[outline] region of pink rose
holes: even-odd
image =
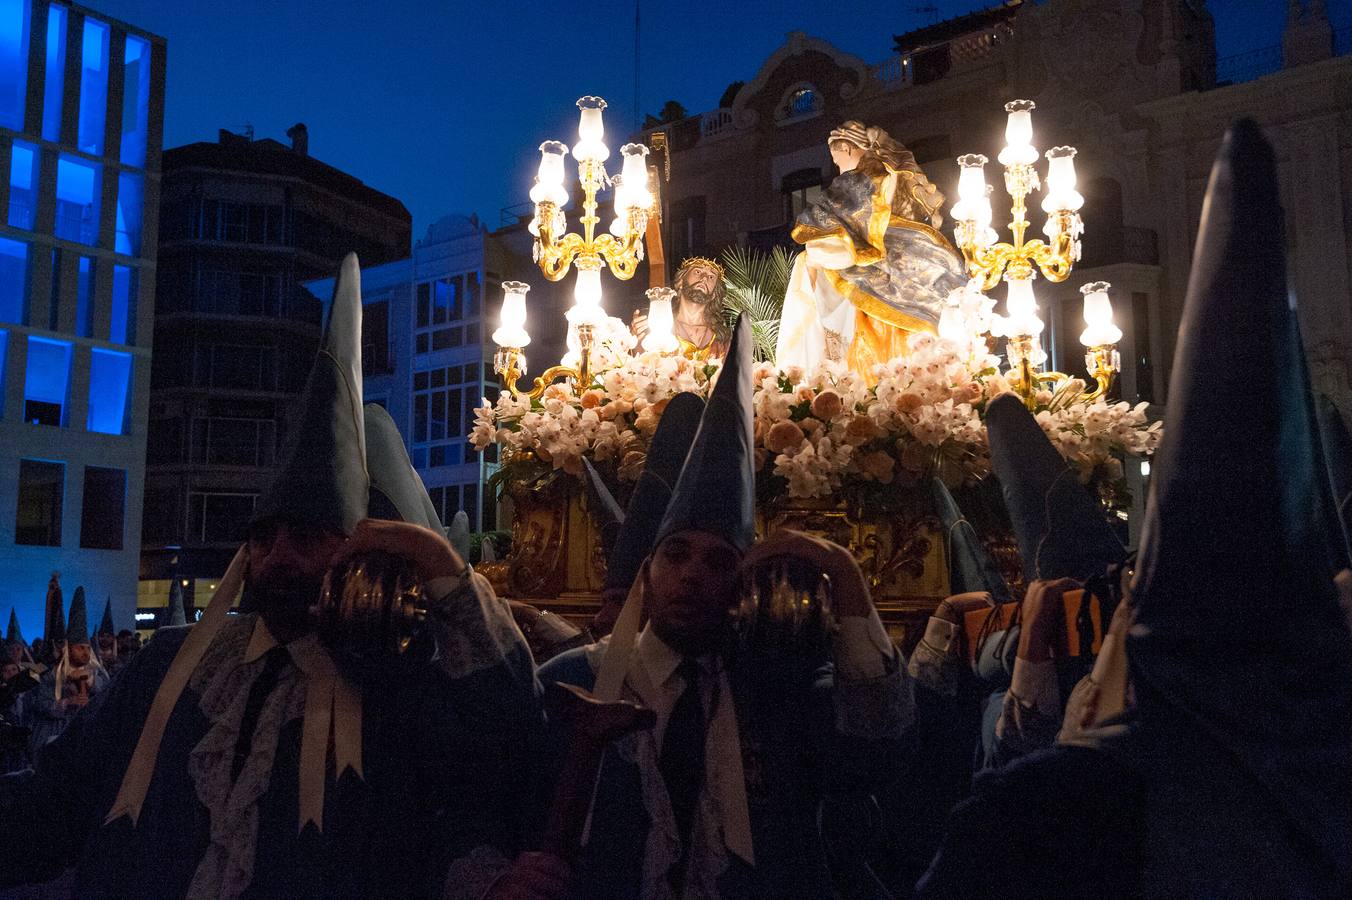
[[[923,400],[919,395],[911,392],[906,392],[899,395],[894,402],[894,406],[897,412],[903,414],[909,414],[913,413],[923,405]]]
[[[880,436],[881,432],[875,422],[868,415],[856,415],[848,422],[844,439],[846,443],[855,446],[860,446]]]
[[[895,462],[890,455],[882,451],[875,451],[863,456],[860,461],[860,468],[866,476],[883,484],[889,484],[894,480]]]
[[[839,394],[831,390],[824,390],[813,399],[811,405],[812,414],[820,419],[828,421],[839,415],[843,408],[843,401]]]
[[[774,425],[770,430],[765,441],[766,449],[775,454],[798,448],[804,439],[804,434],[801,428],[795,423],[791,421],[782,421]]]

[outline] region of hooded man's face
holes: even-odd
[[[699,656],[714,651],[719,647],[736,603],[735,588],[740,555],[734,547],[723,539],[702,531],[686,530],[669,535],[655,551],[648,568],[647,607],[653,627],[659,637],[673,648],[687,655]]]
[[[67,656],[70,662],[73,667],[82,667],[88,665],[91,659],[92,649],[90,643],[74,643],[69,645],[67,652]]]
[[[318,600],[330,562],[345,539],[341,534],[318,527],[275,519],[255,529],[249,539],[249,587],[257,602],[259,611],[270,626],[302,630],[307,628],[307,609]]]
[[[16,664],[21,662],[23,657],[23,646],[16,641],[8,644],[7,649],[7,660]]]

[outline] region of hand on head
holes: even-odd
[[[333,554],[329,567],[339,565],[359,555],[374,552],[382,552],[401,557],[412,563],[423,581],[429,581],[439,577],[460,575],[465,567],[465,563],[454,550],[445,536],[427,528],[404,522],[364,518],[357,526],[353,533]]]
[[[1047,581],[1036,581],[1028,587],[1022,607],[1020,637],[1017,656],[1028,661],[1042,661],[1052,658],[1055,643],[1064,629],[1064,593],[1082,586],[1076,580],[1066,578]]]
[[[872,611],[871,597],[864,576],[852,554],[845,548],[829,540],[798,531],[784,529],[773,533],[754,544],[742,562],[742,569],[748,570],[773,557],[786,556],[795,557],[819,569],[830,579],[833,607],[837,616],[866,616]]]

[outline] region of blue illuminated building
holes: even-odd
[[[111,597],[117,627],[131,627],[136,600],[155,283],[155,215],[158,205],[166,44],[164,39],[79,6],[45,0],[0,0],[0,177],[0,252],[0,574],[0,611],[15,606],[27,636],[42,635],[44,593],[51,573],[58,570],[67,596],[80,584],[96,605]]]

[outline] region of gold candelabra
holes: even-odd
[[[608,267],[614,276],[624,281],[633,277],[644,255],[643,239],[653,199],[649,186],[645,146],[634,142],[621,147],[623,162],[621,174],[609,177],[604,166],[610,152],[604,141],[603,112],[607,103],[599,97],[588,96],[577,100],[580,116],[577,142],[572,149],[584,198],[580,233],[568,233],[563,207],[569,201],[564,162],[570,148],[561,142],[551,140],[540,144],[541,160],[530,196],[536,207],[528,230],[535,236],[534,259],[547,279],[559,282],[574,267],[577,271],[573,306],[567,311],[570,344],[576,343],[576,365],[554,365],[536,378],[530,390],[522,391],[516,384],[527,373],[524,349],[531,339],[525,329],[525,296],[530,287],[523,282],[505,281],[501,324],[492,337],[499,348],[494,357],[494,368],[513,395],[539,398],[557,379],[572,379],[580,386],[590,385],[597,327],[605,321],[602,299],[601,270]],[[608,233],[596,234],[599,221],[597,195],[608,186],[613,187],[615,216]]]
[[[649,189],[645,144],[631,143],[621,147],[623,166],[620,175],[608,177],[604,164],[610,153],[603,140],[604,132],[602,113],[607,104],[600,97],[582,97],[577,104],[580,110],[579,141],[573,148],[583,195],[582,233],[567,232],[562,207],[569,199],[564,183],[564,159],[569,149],[560,141],[547,141],[540,146],[541,160],[531,198],[536,204],[531,230],[535,237],[535,258],[544,276],[558,282],[575,264],[579,272],[579,291],[588,272],[599,272],[604,264],[620,280],[632,279],[643,256],[643,237],[653,197]],[[615,219],[608,233],[599,234],[598,193],[611,184],[614,188]]]
[[[990,334],[1006,337],[1010,382],[1033,409],[1038,391],[1044,384],[1056,389],[1070,378],[1064,373],[1041,370],[1047,356],[1039,340],[1044,327],[1031,286],[1039,271],[1050,283],[1065,282],[1080,257],[1083,226],[1079,213],[1084,199],[1076,190],[1073,146],[1055,147],[1047,152],[1048,168],[1045,188],[1035,167],[1039,154],[1032,142],[1032,101],[1018,99],[1007,104],[1006,145],[997,158],[1004,167],[1004,184],[1012,200],[1009,229],[1012,241],[1000,242],[992,226],[991,190],[983,170],[989,159],[979,153],[960,156],[959,200],[952,208],[955,238],[971,280],[968,290],[986,292],[1002,281],[1008,283],[1007,316],[992,316]],[[1097,387],[1072,399],[1087,403],[1106,395],[1121,365],[1115,346],[1122,334],[1113,323],[1106,281],[1084,286],[1086,331],[1080,337],[1087,349],[1086,366]],[[1043,230],[1047,240],[1025,238],[1029,227],[1027,204],[1030,193],[1043,189],[1042,209],[1048,216]]]

